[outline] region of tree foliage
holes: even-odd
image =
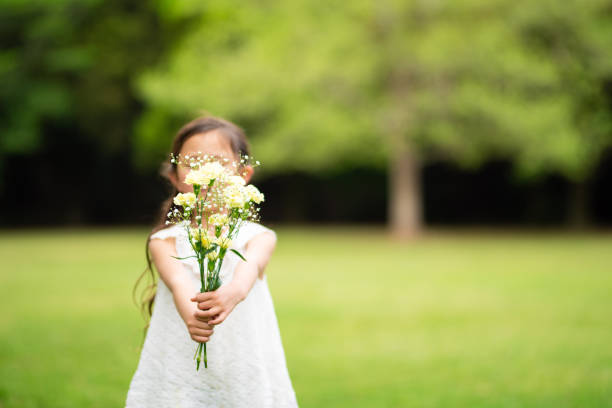
[[[88,140],[103,151],[114,152],[125,150],[131,139],[132,130],[131,125],[140,106],[134,95],[131,82],[143,68],[156,62],[173,38],[174,27],[164,25],[151,3],[138,1],[58,0],[52,2],[10,0],[0,6],[0,35],[2,43],[0,54],[0,78],[3,84],[0,88],[0,154],[29,154],[45,147],[45,137],[57,136],[62,130]]]
[[[424,1],[330,1],[323,4],[297,0],[291,2],[223,3],[167,2],[162,5],[168,15],[196,18],[193,30],[177,45],[168,60],[145,73],[138,86],[150,107],[139,125],[139,145],[148,157],[159,153],[167,144],[167,134],[182,120],[202,110],[231,118],[244,125],[255,140],[256,152],[269,169],[295,169],[315,172],[351,163],[383,166],[394,148],[390,135],[398,132],[425,160],[446,159],[473,167],[494,156],[514,159],[520,174],[526,177],[555,170],[577,180],[586,177],[603,149],[610,144],[610,102],[605,87],[611,77],[610,6],[602,0],[537,2],[500,0]]]

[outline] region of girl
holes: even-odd
[[[194,259],[177,260],[171,256],[182,258],[193,254],[184,228],[179,225],[165,226],[165,216],[172,207],[172,198],[179,192],[191,192],[193,187],[183,182],[188,169],[167,162],[166,176],[175,189],[162,207],[160,222],[147,242],[147,255],[148,269],[155,282],[155,276],[151,266],[151,258],[160,276],[156,291],[143,306],[147,308],[151,319],[147,331],[137,369],[132,379],[126,401],[126,408],[202,407],[296,407],[297,403],[288,372],[274,309],[264,270],[276,245],[275,231],[253,222],[247,222],[239,231],[231,246],[241,252],[246,258],[246,262],[229,251],[222,265],[220,276],[224,284],[214,292],[199,293],[199,271]],[[174,140],[172,148],[174,155],[185,155],[197,152],[216,155],[237,161],[241,155],[249,155],[248,143],[242,129],[220,118],[206,117],[194,120],[180,129]],[[194,353],[197,346],[196,342],[207,342],[208,368],[195,369]],[[246,165],[239,169],[248,184],[253,172],[253,167]]]

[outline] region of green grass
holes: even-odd
[[[432,232],[416,243],[399,243],[388,240],[380,229],[361,228],[278,228],[279,245],[267,271],[292,381],[301,407],[612,407],[612,234],[574,235],[482,232],[468,234],[449,231]],[[0,232],[0,407],[121,407],[137,363],[142,321],[131,301],[131,288],[143,265],[144,229]]]

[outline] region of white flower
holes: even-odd
[[[228,222],[228,218],[226,214],[216,213],[211,215],[208,219],[208,223],[213,225],[220,226],[224,225]]]
[[[175,205],[178,205],[184,207],[190,207],[194,205],[196,200],[196,197],[194,193],[188,192],[190,193],[180,193],[175,196],[173,201]]]
[[[250,200],[251,200],[258,204],[264,201],[264,194],[259,191],[254,185],[250,184],[251,185],[246,186],[245,190]]]
[[[234,175],[235,176],[229,176],[227,181],[228,181],[229,184],[234,185],[244,186],[246,183],[243,177]]]
[[[223,192],[223,196],[225,200],[229,207],[234,208],[240,208],[244,206],[248,199],[244,188],[237,185],[233,184],[226,187]]]

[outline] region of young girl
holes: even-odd
[[[155,278],[151,265],[151,258],[160,277],[156,292],[146,304],[151,317],[137,369],[132,379],[126,401],[126,408],[202,407],[296,407],[297,403],[288,372],[274,309],[264,270],[275,247],[276,235],[274,231],[255,222],[248,222],[242,226],[231,246],[243,254],[247,262],[230,252],[224,260],[220,274],[223,284],[214,292],[199,293],[199,269],[193,258],[178,260],[171,256],[184,258],[193,254],[184,228],[179,225],[165,226],[165,216],[172,207],[172,198],[179,192],[192,191],[192,187],[183,182],[188,169],[167,162],[167,177],[175,188],[162,209],[160,223],[148,240],[147,259],[151,275]],[[249,155],[248,143],[242,130],[230,122],[215,117],[206,117],[192,121],[179,130],[174,140],[172,150],[175,156],[201,152],[238,161],[240,155]],[[207,342],[208,367],[196,371],[194,358],[197,342]],[[253,174],[253,168],[247,165],[240,169],[247,183]]]

